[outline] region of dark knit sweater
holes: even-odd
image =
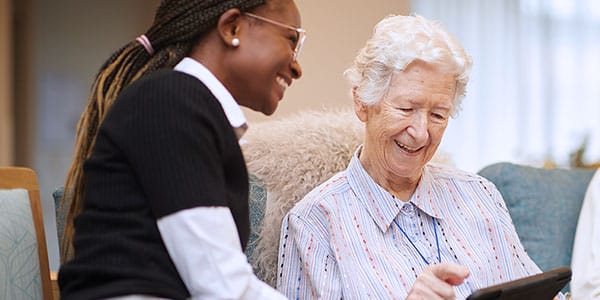
[[[189,75],[171,70],[162,70],[146,76],[125,89],[109,111],[99,130],[93,154],[84,164],[85,187],[83,212],[75,219],[76,234],[74,238],[75,258],[60,268],[59,279],[62,299],[93,299],[132,294],[144,294],[176,299],[188,298],[189,294],[168,254],[157,227],[157,219],[187,209],[202,206],[216,206],[229,207],[236,223],[241,244],[244,249],[249,233],[248,200],[248,177],[239,144],[219,102],[199,80]]]

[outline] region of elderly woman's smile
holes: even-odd
[[[403,150],[410,153],[414,153],[418,151],[424,147],[412,148],[408,146],[403,144],[396,140],[393,141]]]

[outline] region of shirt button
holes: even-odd
[[[402,208],[401,210],[405,215],[409,216],[413,216],[414,214],[414,206],[410,203],[405,203]]]

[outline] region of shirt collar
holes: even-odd
[[[352,157],[347,170],[349,185],[359,200],[363,202],[368,212],[382,232],[386,232],[393,221],[400,212],[400,210],[405,203],[394,197],[387,191],[372,179],[362,165],[358,157],[363,146],[360,146]],[[428,167],[425,165],[423,174],[415,192],[409,201],[426,214],[439,219],[443,218],[439,210],[435,208],[442,197],[439,197],[439,190],[434,183],[433,177]]]
[[[199,62],[189,57],[186,57],[179,62],[174,68],[174,70],[182,72],[198,78],[211,92],[220,103],[231,126],[235,128],[242,126],[246,123],[246,119],[244,113],[231,94],[221,82],[216,78],[212,72]]]
[[[417,207],[427,214],[435,218],[442,219],[444,218],[444,213],[438,208],[445,206],[450,192],[449,192],[448,188],[443,186],[442,182],[436,179],[431,165],[428,164],[423,167],[423,173],[419,183],[415,192],[412,196],[410,200]]]

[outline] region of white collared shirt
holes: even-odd
[[[223,84],[216,78],[212,72],[199,62],[191,58],[186,57],[174,67],[174,70],[182,72],[194,76],[204,83],[204,84],[217,99],[220,103],[230,124],[235,128],[239,128],[247,123],[245,116],[242,110],[231,94]]]

